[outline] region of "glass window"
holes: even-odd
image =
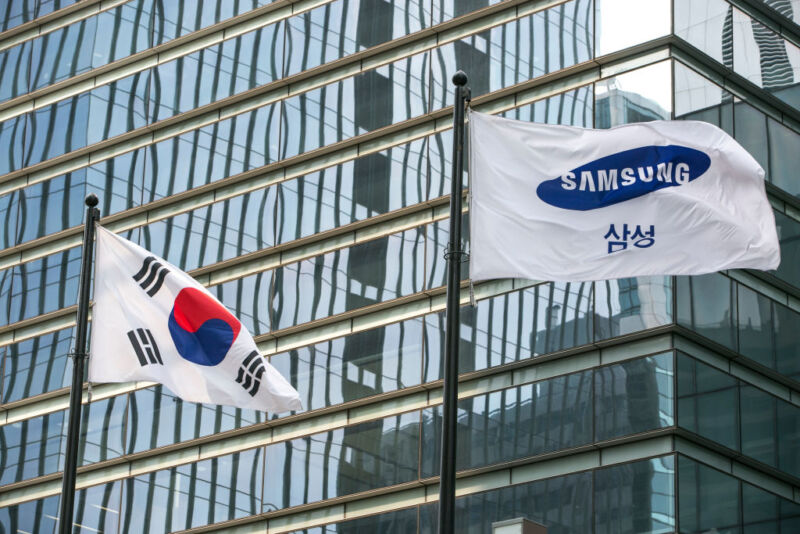
[[[303,534],[327,534],[331,533],[354,534],[377,532],[389,534],[416,533],[418,528],[418,511],[416,506],[408,509],[379,514],[329,525],[319,528],[303,530]]]
[[[800,107],[800,92],[797,83],[800,72],[800,48],[785,40],[762,23],[734,8],[732,12],[732,31],[734,60],[733,65],[735,71],[794,107]]]
[[[592,442],[592,371],[586,371],[475,397],[459,401],[457,446],[458,450],[456,465],[457,470],[471,469],[583,445]],[[440,474],[442,410],[441,406],[423,410],[422,438],[422,478]]]
[[[739,427],[741,419],[738,412],[739,402],[739,393],[738,380],[710,366],[695,360],[679,352],[677,362],[678,384],[678,425],[701,436],[712,440],[734,450],[740,450],[739,441],[740,432]]]
[[[9,322],[15,322],[74,305],[77,301],[77,296],[81,255],[81,246],[69,250],[16,266],[13,270],[13,282],[10,303],[10,315]]]
[[[738,297],[737,307],[738,311],[738,323],[739,351],[748,357],[770,368],[775,368],[775,343],[774,339],[775,325],[773,325],[773,308],[772,301],[766,297],[740,284],[736,284]]]
[[[29,41],[22,44],[0,52],[0,103],[28,92],[30,65],[30,59],[31,45]]]
[[[681,63],[674,60],[674,95],[675,115],[676,119],[693,120],[699,120],[713,124],[726,131],[729,135],[734,136],[734,99],[733,95]],[[736,106],[747,105],[740,102]]]
[[[426,177],[429,137],[362,157],[354,160],[291,180],[280,184],[277,216],[278,242],[283,243],[297,239],[418,203],[423,199]]]
[[[774,303],[774,310],[775,341],[776,349],[776,370],[782,374],[800,382],[800,358],[797,358],[797,347],[800,347],[800,314],[787,307]]]
[[[266,455],[266,478],[264,486],[263,511],[270,511],[383,487],[418,479],[420,413],[415,411],[290,441],[267,446]]]
[[[644,532],[655,533],[675,532],[675,468],[674,455],[646,461],[642,461],[596,470],[594,476],[595,533],[631,534]]]
[[[12,282],[14,278],[13,275],[13,268],[9,268],[4,270],[0,270],[0,326],[4,326],[13,321],[10,320],[11,314]],[[15,313],[15,317],[19,314]]]
[[[33,19],[36,15],[36,6],[37,0],[10,0],[5,3],[5,7],[0,12],[0,31],[4,31],[20,25]]]
[[[276,63],[283,54],[283,23],[270,25],[179,58],[154,68],[150,96],[153,108],[150,120],[156,122],[190,110],[273,81],[280,77],[280,64]]]
[[[19,191],[19,223],[18,242],[22,243],[75,226],[82,223],[85,209],[81,209],[86,191],[86,169],[79,170],[36,184],[27,187]]]
[[[593,472],[584,472],[532,482],[465,496],[456,499],[455,520],[455,532],[469,534],[485,534],[491,531],[491,523],[520,517],[524,517],[546,527],[548,534],[561,534],[593,531],[593,515],[598,512],[593,506]],[[420,506],[420,533],[433,534],[437,532],[438,502]]]
[[[228,406],[200,404],[182,401],[160,385],[131,393],[127,415],[128,425],[126,454],[131,454],[216,433],[252,425],[266,420],[264,413],[253,410],[245,410]]]
[[[694,46],[710,56],[718,62],[732,69],[733,57],[733,46],[731,28],[732,7],[724,0],[674,0],[674,33]]]
[[[17,221],[19,202],[19,192],[13,192],[8,194],[0,196],[0,249],[4,249],[13,246],[16,242]]]
[[[270,270],[220,284],[209,288],[219,301],[230,310],[253,336],[270,332],[273,328],[273,304],[271,300],[272,296],[273,271]]]
[[[0,442],[3,452],[0,456],[0,486],[50,473],[56,473],[61,466],[62,426],[66,425],[65,411],[61,411],[50,414],[0,426]]]
[[[461,341],[459,351],[459,373],[483,369],[589,343],[592,339],[592,283],[567,283],[557,282],[537,285],[531,288],[488,299],[477,301],[476,307],[461,307]],[[441,378],[444,349],[445,312],[425,316],[425,355],[423,373],[425,381],[433,381]]]
[[[421,290],[424,275],[423,258],[425,228],[417,228],[281,267],[275,270],[275,289],[272,299],[276,328],[286,328],[324,317],[412,294]]]
[[[655,0],[647,2],[642,2],[638,0],[595,0],[595,9],[596,29],[595,42],[596,52],[598,56],[609,54],[668,34],[671,30],[670,0]]]
[[[680,523],[679,532],[704,532],[715,529],[721,533],[736,533],[751,534],[770,532],[793,532],[800,524],[800,505],[782,498],[690,459],[679,455],[678,460],[678,503]]]
[[[432,87],[433,91],[432,110],[452,105],[454,92],[451,79],[457,70],[462,70],[469,76],[469,86],[474,97],[500,89],[589,60],[592,56],[592,21],[590,0],[574,0],[547,10],[504,24],[445,45],[434,51]],[[456,1],[457,8],[462,14],[472,10],[469,2]]]
[[[594,282],[595,292],[595,339],[606,339],[667,324],[672,321],[672,278],[651,276]]]
[[[148,225],[142,229],[142,246],[180,268],[187,271],[226,260],[269,247],[274,244],[273,220],[276,202],[276,187],[270,187],[203,207]]]
[[[84,94],[67,99],[28,114],[26,138],[30,136],[30,142],[26,141],[26,148],[24,166],[30,166],[86,146],[87,142],[90,95]]]
[[[671,118],[672,104],[671,61],[664,61],[595,83],[595,128],[607,128],[628,123],[667,119]],[[652,2],[644,3],[632,0],[618,1],[614,3],[634,4],[649,11],[654,7]],[[647,27],[647,24],[631,24],[631,27]],[[659,0],[658,4],[667,3]],[[625,31],[621,35],[628,35]],[[604,4],[609,0],[603,0]]]
[[[22,115],[0,123],[0,166],[0,174],[5,174],[26,166],[26,160],[29,149],[29,144],[30,132],[28,132],[26,127],[28,120],[27,115]]]
[[[71,379],[72,365],[68,363],[68,357],[73,345],[73,329],[66,329],[10,345],[5,349],[7,355],[3,369],[2,403],[7,403],[69,386]]]
[[[781,248],[781,263],[778,269],[773,273],[780,279],[796,287],[800,287],[800,269],[795,268],[800,262],[800,222],[779,212],[775,212],[775,217],[779,240]]]
[[[389,0],[374,1],[362,0],[351,1],[337,0],[311,10],[288,20],[286,40],[286,77],[338,59],[362,50],[418,31],[430,25],[430,2],[422,0],[403,1]]]
[[[287,377],[300,394],[305,410],[312,410],[416,385],[421,382],[422,338],[423,319],[414,319],[362,332],[284,353],[271,356],[270,362],[283,376]]]
[[[179,135],[152,145],[146,149],[145,189],[142,203],[146,203],[258,167],[271,163],[277,159],[279,104],[273,104]]]
[[[673,358],[671,352],[659,355],[633,360],[619,364],[598,368],[594,373],[595,416],[595,440],[604,440],[674,425]]]
[[[93,48],[97,29],[97,17],[90,17],[56,30],[32,41],[31,66],[31,79],[30,90],[35,90],[92,69]]]
[[[227,0],[185,0],[178,2],[165,1],[155,3],[154,30],[154,46],[212,25],[218,22],[255,9],[260,6],[268,4],[275,0],[241,0],[234,2]]]
[[[119,59],[129,56],[153,46],[152,32],[153,28],[153,10],[168,2],[154,2],[146,0],[133,0],[125,3],[113,9],[101,12],[96,17],[97,21],[96,28],[97,36],[114,36],[106,39],[93,39],[93,52],[92,67],[96,68]]]
[[[737,340],[735,324],[737,312],[735,286],[730,279],[718,273],[689,277],[681,276],[677,278],[677,323],[691,329],[704,336],[733,350],[737,350]]]
[[[166,533],[257,514],[262,493],[264,448],[258,448],[127,479],[123,483],[120,532],[144,532],[156,534]]]

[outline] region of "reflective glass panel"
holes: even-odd
[[[2,402],[7,403],[65,387],[70,384],[72,366],[68,362],[68,354],[72,351],[73,329],[66,329],[10,345],[5,349],[7,354],[3,370]]]
[[[368,396],[396,390],[419,384],[421,379],[422,343],[422,318],[393,324],[272,356],[269,361],[299,391],[305,410],[311,410],[354,400]]]
[[[595,38],[596,54],[600,56],[621,50],[668,34],[671,29],[671,2],[667,0],[652,0],[645,2],[638,0],[595,0]]]
[[[678,324],[685,326],[708,338],[736,351],[737,349],[736,324],[735,319],[737,315],[735,285],[730,279],[718,273],[689,277],[682,276],[677,278],[676,288],[677,296],[677,320]]]
[[[646,461],[642,461],[601,469],[594,472],[594,504],[595,534],[669,533],[675,531],[675,466],[674,455]]]
[[[664,61],[595,83],[595,128],[607,128],[628,123],[670,119],[672,107],[671,61]],[[653,7],[651,2],[646,3],[630,0],[625,0],[625,4],[636,4],[649,11]],[[637,26],[647,26],[641,23]]]
[[[18,26],[36,17],[36,8],[37,0],[8,0],[0,13],[0,31],[4,31],[11,28]]]
[[[724,0],[674,0],[674,33],[714,59],[718,62],[732,68],[733,63],[732,22],[732,7]]]
[[[713,124],[726,131],[729,135],[734,136],[734,99],[733,95],[681,63],[673,61],[675,118],[689,120],[699,120]],[[746,105],[740,102],[737,106]]]
[[[275,0],[240,0],[236,1],[224,0],[183,0],[179,2],[166,1],[162,2],[156,2],[154,36],[154,46],[198,30],[270,3]]]
[[[266,419],[264,413],[253,410],[245,410],[227,406],[202,404],[182,401],[160,385],[131,393],[127,415],[128,425],[126,454],[135,453],[216,433],[252,425]]]
[[[672,321],[672,278],[652,276],[620,279],[595,282],[595,339],[606,339],[667,324]]]
[[[31,77],[30,90],[34,90],[92,69],[93,51],[97,28],[97,17],[90,17],[46,34],[32,41],[31,64]]]
[[[121,532],[166,533],[257,514],[262,493],[264,448],[258,448],[127,479],[123,482],[121,520]]]
[[[800,222],[779,212],[775,212],[776,225],[781,248],[781,263],[775,274],[780,279],[796,287],[800,287],[800,269],[796,268],[800,261]]]
[[[79,278],[81,246],[69,250],[16,266],[12,269],[14,274],[10,306],[10,322],[19,321],[76,304]]]
[[[654,356],[637,359],[615,365],[598,368],[594,373],[595,417],[595,440],[603,440],[674,425],[673,359],[672,352]]]
[[[412,412],[268,446],[266,453],[266,474],[264,487],[263,510],[269,511],[336,497],[418,479],[420,412]]]
[[[29,41],[22,44],[0,52],[0,102],[22,95],[28,91],[30,66],[30,57],[31,45]]]

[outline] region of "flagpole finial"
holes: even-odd
[[[85,203],[88,207],[93,208],[97,206],[99,202],[98,196],[93,193],[91,193],[85,197]]]
[[[468,78],[466,74],[462,70],[458,70],[452,77],[452,81],[455,85],[460,86],[464,86],[468,83]]]

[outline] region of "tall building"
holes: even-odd
[[[774,272],[736,270],[693,277],[648,277],[585,283],[497,280],[462,291],[457,532],[489,533],[493,522],[524,516],[547,526],[549,534],[671,532],[800,533],[800,3],[796,0],[258,0],[5,0],[0,12],[0,534],[51,533],[57,526],[85,194],[98,194],[103,224],[193,274],[239,316],[270,360],[301,392],[305,410],[283,415],[184,402],[151,383],[95,384],[85,390],[74,532],[89,532],[434,533],[437,513],[448,203],[452,148],[452,76],[459,68],[468,73],[475,109],[523,120],[590,127],[669,118],[711,121],[735,137],[764,167],[781,241],[782,265]]]

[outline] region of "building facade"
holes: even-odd
[[[694,277],[648,277],[581,283],[497,280],[462,291],[457,532],[488,533],[493,522],[524,516],[545,525],[550,533],[745,532],[800,533],[800,3],[796,0],[239,0],[6,0],[0,9],[0,534],[51,533],[58,521],[85,194],[98,194],[103,224],[193,274],[242,320],[271,362],[301,393],[305,410],[282,415],[186,402],[151,383],[93,384],[85,392],[74,532],[434,533],[437,514],[448,204],[452,154],[452,76],[459,68],[469,75],[473,108],[522,120],[600,128],[653,119],[693,119],[714,123],[735,137],[764,167],[781,242],[782,264],[776,272],[735,270]]]

